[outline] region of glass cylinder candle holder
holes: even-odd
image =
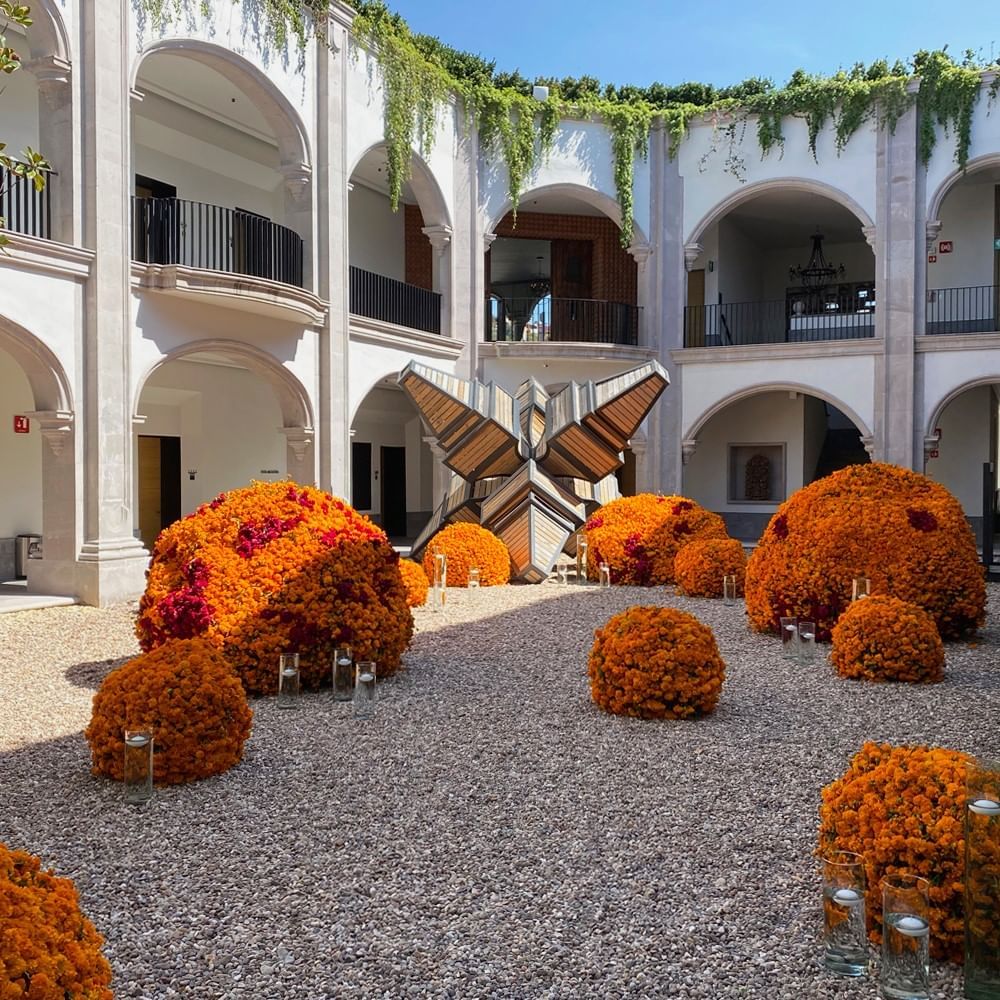
[[[882,995],[889,1000],[929,1000],[929,882],[915,875],[899,874],[885,877],[882,881],[883,905],[883,943],[879,978]]]
[[[293,708],[297,705],[300,689],[299,653],[281,654],[279,660],[278,708]]]
[[[736,576],[726,574],[723,578],[723,602],[725,606],[732,606],[736,604],[737,588]]]
[[[780,617],[780,630],[782,646],[782,654],[785,659],[797,659],[798,647],[798,621],[797,617]]]
[[[434,565],[433,586],[442,590],[447,587],[447,557],[446,553],[440,552],[434,552]]]
[[[149,726],[135,729],[126,729],[124,733],[124,775],[125,801],[129,804],[141,804],[150,800],[153,794],[153,732]]]
[[[823,962],[826,969],[838,975],[852,977],[866,975],[869,965],[869,952],[866,923],[866,882],[864,858],[854,852],[836,851],[823,858],[824,944]]]
[[[852,601],[870,596],[871,592],[871,582],[869,578],[865,577],[855,577],[852,583]]]
[[[569,580],[569,569],[568,564],[561,562],[556,566],[556,572],[557,582],[562,585],[568,584]]]
[[[576,582],[582,585],[587,585],[588,565],[588,544],[584,537],[578,535],[576,553]]]
[[[356,671],[353,698],[353,715],[355,719],[368,720],[374,718],[376,705],[376,663],[372,661],[359,661],[356,665]]]
[[[468,588],[473,589],[478,589],[480,586],[480,569],[476,566],[471,566],[468,572]]]
[[[798,654],[800,662],[805,663],[810,663],[813,659],[815,652],[815,645],[816,627],[814,622],[799,619],[797,627],[798,647]]]
[[[609,563],[601,563],[599,566],[599,584],[601,588],[611,588],[611,576]]]
[[[969,764],[967,774],[965,829],[965,961],[964,966],[965,988],[964,996],[970,1000],[998,1000],[1000,996],[1000,876],[1000,759],[989,762],[973,762]]]
[[[342,646],[335,649],[332,665],[332,687],[335,701],[342,702],[350,701],[353,697],[354,675],[354,664],[352,651],[350,646]]]

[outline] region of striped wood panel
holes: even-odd
[[[622,464],[618,451],[613,451],[588,431],[578,425],[573,425],[565,430],[555,439],[550,442],[550,451],[546,461],[546,467],[554,474],[597,481],[614,472]]]

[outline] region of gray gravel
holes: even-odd
[[[118,785],[91,776],[83,733],[93,692],[106,670],[135,652],[131,605],[102,610],[78,607],[0,615],[0,841],[30,850],[78,883],[87,913],[106,936],[117,998],[227,998],[482,997],[681,997],[798,1000],[877,997],[876,982],[831,979],[818,967],[820,903],[815,844],[820,787],[839,775],[864,739],[932,742],[977,753],[999,754],[1000,632],[987,628],[978,645],[950,644],[947,680],[936,687],[882,686],[839,680],[821,657],[807,669],[780,660],[777,640],[748,633],[742,608],[631,587],[603,591],[547,584],[450,593],[444,615],[420,609],[406,673],[381,685],[377,719],[359,724],[326,693],[306,696],[294,713],[259,700],[245,762],[226,775],[187,787],[159,790],[148,807],[127,808]],[[632,603],[667,603],[690,610],[713,628],[729,670],[718,710],[704,721],[659,723],[609,717],[590,705],[585,662],[595,626]],[[935,999],[961,997],[958,969],[934,966]],[[989,588],[994,622],[1000,589]]]

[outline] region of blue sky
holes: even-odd
[[[504,0],[487,4],[466,0],[387,0],[416,31],[436,35],[449,44],[496,60],[498,69],[519,69],[526,77],[595,75],[604,82],[647,84],[657,80],[666,84],[695,80],[726,86],[751,76],[767,76],[782,84],[796,68],[822,73],[883,57],[905,59],[921,48],[947,47],[956,55],[971,47],[987,58],[1000,54],[1000,4],[983,0],[882,0],[800,3],[741,0],[686,0],[620,0],[611,3],[594,0]]]

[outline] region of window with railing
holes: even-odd
[[[32,180],[17,176],[4,167],[0,167],[0,218],[4,218],[4,226],[7,231],[51,240],[52,228],[52,185],[56,183],[57,173],[48,173],[44,188],[38,192]]]
[[[927,294],[925,331],[930,335],[937,335],[1000,332],[1000,286],[988,285],[928,290]]]
[[[531,297],[503,297],[494,293],[488,298],[485,337],[487,341],[539,342],[569,342],[638,345],[640,307],[628,304],[601,300],[553,297],[549,294]]]
[[[441,334],[441,294],[433,291],[350,265],[349,270],[351,313],[391,324],[434,334]]]

